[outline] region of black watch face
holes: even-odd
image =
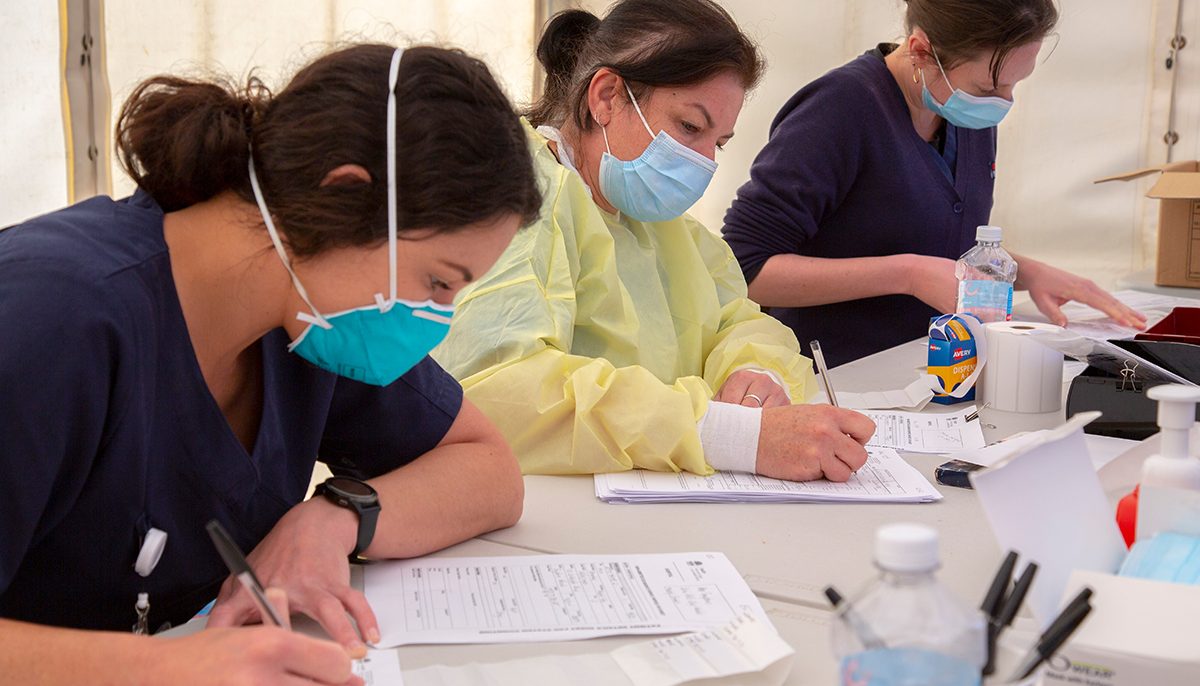
[[[367,484],[354,479],[334,477],[327,481],[327,486],[341,492],[353,497],[370,497],[375,495],[375,491]]]

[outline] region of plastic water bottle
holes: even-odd
[[[842,602],[832,625],[833,648],[840,662],[838,683],[862,686],[971,686],[981,684],[980,671],[986,659],[986,639],[984,618],[979,611],[963,604],[938,582],[935,573],[940,565],[937,532],[927,526],[900,523],[883,526],[876,532],[875,561],[881,576],[857,600]]]
[[[958,282],[957,312],[974,314],[982,323],[1011,320],[1013,285],[1017,276],[1018,263],[1001,246],[1002,228],[993,226],[978,226],[976,236],[977,244],[957,260],[955,271]]]

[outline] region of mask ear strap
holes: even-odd
[[[941,73],[953,95],[955,89],[949,80],[945,70],[935,50],[931,44],[930,50],[933,55]]]
[[[629,96],[630,100],[643,124],[650,136],[654,138],[656,135],[649,125],[641,110],[639,105],[631,90],[628,82],[623,79],[623,83]]]
[[[248,164],[249,176],[255,199],[275,249],[292,280],[294,286],[302,299],[312,312],[312,322],[327,328],[331,328],[324,318],[314,306],[305,289],[293,269],[290,261],[267,207],[256,173],[253,151],[251,149]],[[305,321],[311,320],[298,317]]]
[[[396,181],[396,117],[397,101],[395,92],[398,80],[398,72],[404,48],[397,48],[393,54],[389,68],[388,85],[386,145],[387,185],[387,203],[389,266],[389,306],[397,300],[397,291],[398,203]]]

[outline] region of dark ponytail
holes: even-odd
[[[117,126],[118,158],[131,177],[167,211],[177,210],[229,191],[254,204],[247,168],[251,149],[264,197],[293,254],[303,258],[332,248],[375,245],[387,239],[386,150],[387,73],[395,48],[379,44],[361,44],[331,52],[300,70],[280,93],[272,95],[254,78],[244,90],[223,84],[160,76],[139,84],[123,107]],[[459,51],[425,46],[405,49],[396,86],[397,176],[399,230],[431,229],[442,233],[514,213],[527,225],[537,218],[541,203],[523,124],[484,63]],[[346,164],[360,165],[371,175],[370,183],[321,185],[329,171]]]
[[[528,110],[528,117],[534,125],[548,124],[560,127],[569,121],[586,130],[593,125],[587,107],[587,91],[594,75],[605,66],[624,78],[638,97],[649,87],[695,85],[725,70],[737,74],[746,90],[753,88],[761,77],[765,65],[754,43],[744,34],[726,11],[710,0],[622,0],[614,4],[602,20],[583,10],[568,10],[554,16],[544,30],[537,49],[538,58],[547,73],[543,97]]]
[[[591,13],[583,10],[574,9],[557,13],[546,26],[537,47],[536,55],[546,74],[543,97],[530,114],[530,120],[541,122],[551,113],[535,112],[539,106],[560,102],[566,99],[569,93],[579,56],[591,35],[601,23],[600,19]]]
[[[118,158],[124,170],[167,211],[179,209],[208,199],[229,188],[230,180],[245,175],[250,141],[249,131],[255,114],[270,97],[266,89],[255,79],[244,90],[225,83],[196,81],[170,76],[157,76],[139,84],[122,107],[117,123],[116,144]]]

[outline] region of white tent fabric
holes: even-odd
[[[0,228],[66,204],[68,197],[68,174],[61,99],[59,19],[57,4],[48,2],[0,2],[0,91],[3,95],[0,122]]]
[[[239,0],[210,0],[185,3],[148,3],[137,0],[105,0],[108,75],[112,91],[113,120],[126,96],[141,79],[158,73],[223,74],[242,80],[252,68],[271,88],[283,85],[292,73],[312,58],[347,40],[373,40],[397,44],[430,43],[457,46],[485,60],[511,97],[519,102],[528,101],[533,76],[534,4],[529,0],[259,0],[249,3]],[[125,195],[133,188],[130,180],[114,165],[114,195]]]

